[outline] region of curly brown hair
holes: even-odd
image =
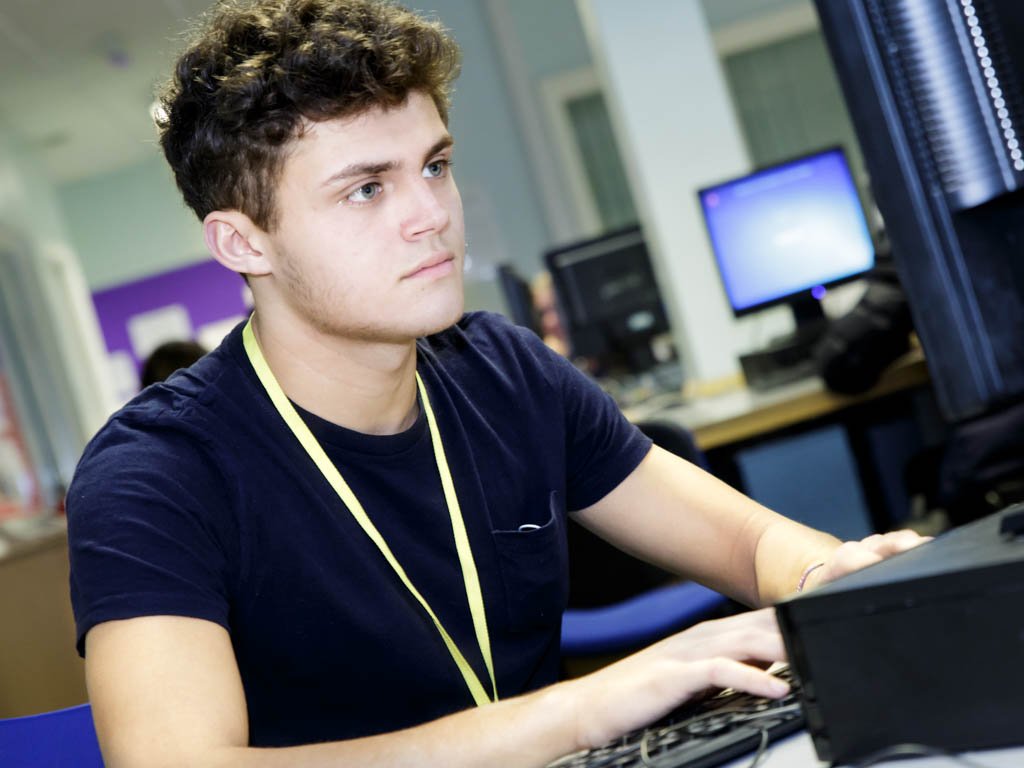
[[[411,91],[429,94],[446,124],[452,83],[459,74],[460,51],[449,33],[439,24],[392,3],[379,0],[223,0],[205,16],[195,38],[178,60],[173,76],[161,92],[160,143],[186,202],[202,221],[213,210],[240,210],[267,232],[277,226],[274,192],[289,142],[301,136],[306,123],[356,115],[373,107],[393,108],[404,103]]]

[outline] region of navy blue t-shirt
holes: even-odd
[[[213,353],[161,385],[151,386],[115,415],[87,447],[67,497],[72,595],[81,654],[90,628],[102,622],[147,615],[180,615],[215,621],[230,632],[247,699],[252,746],[283,746],[357,737],[418,724],[473,705],[468,689],[435,627],[337,497],[272,405],[245,354],[239,325]],[[556,681],[560,622],[567,596],[566,511],[591,505],[612,490],[638,465],[651,446],[600,389],[531,334],[490,313],[469,313],[454,327],[418,342],[418,368],[437,418],[479,574],[486,610],[499,695],[506,698]],[[410,576],[489,690],[488,676],[477,645],[450,522],[423,410],[413,426],[400,434],[371,437],[300,411]]]

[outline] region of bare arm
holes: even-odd
[[[906,531],[843,544],[836,538],[793,521],[767,509],[691,463],[655,446],[641,464],[614,490],[596,504],[575,514],[581,523],[624,550],[666,569],[699,581],[752,606],[769,605],[794,591],[804,570],[819,561],[827,564],[812,573],[807,586],[837,577],[919,543],[924,539]]]
[[[763,611],[705,624],[672,637],[592,675],[480,708],[474,708],[404,731],[347,741],[277,749],[248,748],[248,726],[244,694],[229,636],[221,626],[199,619],[164,616],[146,617],[100,624],[87,634],[87,680],[100,742],[108,768],[235,767],[243,768],[434,765],[539,768],[558,757],[605,741],[659,717],[697,692],[711,686],[740,688],[761,695],[780,696],[786,687],[761,670],[739,660],[772,661],[783,657],[784,651],[773,614]]]

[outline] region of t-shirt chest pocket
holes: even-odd
[[[566,531],[566,514],[561,494],[556,490],[549,494],[547,510],[529,510],[524,516],[525,521],[515,530],[498,530],[493,532],[505,593],[507,610],[506,619],[508,629],[514,633],[543,629],[559,623],[568,599],[568,569]]]

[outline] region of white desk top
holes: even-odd
[[[1024,765],[1024,747],[965,753],[959,756],[966,762],[959,762],[950,757],[923,757],[910,760],[890,760],[872,764],[873,768],[954,768],[958,766],[978,768],[1019,768]],[[758,768],[826,768],[829,764],[818,760],[809,735],[801,731],[770,746],[764,760],[758,764]],[[749,768],[754,754],[749,755],[727,764],[724,768]]]
[[[650,418],[664,418],[686,424],[691,430],[697,430],[708,425],[740,416],[801,397],[825,392],[824,382],[818,377],[808,377],[772,389],[758,390],[742,387],[711,396],[695,398],[682,404],[665,407],[660,404],[658,396],[625,410],[625,414],[632,420],[642,420]]]

